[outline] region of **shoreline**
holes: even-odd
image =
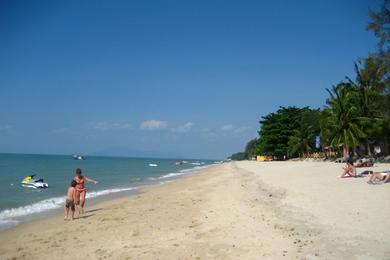
[[[386,222],[390,212],[390,204],[377,198],[385,198],[390,196],[389,185],[367,185],[362,178],[336,179],[342,165],[333,163],[287,162],[259,163],[255,162],[232,162],[211,166],[194,174],[186,175],[173,182],[141,189],[138,194],[95,204],[87,208],[86,214],[79,219],[65,222],[60,215],[22,224],[14,228],[0,232],[0,259],[20,259],[43,258],[35,249],[45,247],[48,254],[43,257],[49,259],[79,259],[84,257],[122,259],[176,259],[180,258],[201,259],[255,259],[262,258],[271,259],[288,258],[333,259],[347,258],[352,259],[385,259],[390,257],[390,251],[386,242],[390,234],[390,223]],[[378,166],[378,170],[390,168],[389,163]],[[72,249],[75,243],[83,248],[81,252]]]
[[[150,187],[154,187],[178,180],[187,175],[196,173],[215,164],[206,164],[208,165],[194,166],[191,168],[182,169],[176,172],[167,173],[157,177],[149,178],[147,180],[141,181],[130,186],[116,187],[100,190],[93,190],[87,193],[87,205],[93,206],[102,202],[123,198],[137,194],[139,190]],[[60,200],[60,205],[53,206],[52,208],[44,209],[39,212],[26,213],[25,215],[18,216],[6,219],[1,218],[0,220],[11,222],[0,225],[0,232],[17,227],[17,226],[36,220],[43,219],[62,213],[65,200],[65,195],[61,197],[53,197],[22,206],[3,210],[0,213],[10,212],[11,216],[13,211],[23,210],[29,207],[33,207],[35,205],[40,204],[46,201],[53,201]],[[92,198],[88,198],[89,194],[94,194]]]

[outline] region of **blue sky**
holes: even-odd
[[[257,136],[258,122],[261,116],[284,105],[323,107],[327,95],[325,89],[349,76],[353,76],[353,62],[375,50],[376,38],[364,29],[368,21],[368,7],[378,7],[379,1],[357,0],[323,1],[311,0],[287,1],[0,1],[0,152],[66,154],[79,153],[92,154],[165,157],[222,158],[241,150],[249,139]]]

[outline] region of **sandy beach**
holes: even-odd
[[[62,214],[26,223],[0,233],[0,259],[211,259],[390,259],[390,184],[380,185],[367,185],[364,178],[336,179],[342,165],[334,163],[310,162],[276,162],[264,163],[243,161],[211,166],[200,172],[160,186],[144,189],[136,195],[100,203],[88,208],[86,213],[74,221],[64,221]],[[374,167],[374,170],[390,169],[390,165],[381,164]]]

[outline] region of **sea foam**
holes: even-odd
[[[43,212],[60,208],[65,206],[64,205],[66,197],[62,196],[60,197],[55,197],[47,199],[28,205],[15,208],[6,209],[0,212],[0,226],[3,225],[8,226],[17,224],[20,222],[20,218],[26,217],[30,215],[38,214]],[[86,198],[94,198],[105,195],[121,192],[135,190],[141,187],[129,187],[127,188],[116,188],[97,191],[88,192]]]
[[[158,177],[150,177],[149,180],[160,180],[165,179],[172,178],[187,174],[199,171],[208,167],[208,165],[204,165],[206,166],[198,166],[191,168],[187,169],[183,169],[177,172],[171,173],[166,174]]]
[[[45,199],[41,200],[37,202],[27,205],[18,207],[5,209],[0,212],[0,230],[9,227],[14,226],[25,220],[30,218],[32,216],[41,214],[45,212],[57,209],[64,207],[65,201],[66,196],[58,196]],[[170,173],[155,177],[148,178],[151,180],[158,181],[158,184],[168,183],[174,180],[174,178],[183,175],[199,171],[209,166],[209,165],[200,165],[190,168],[181,170],[177,172]],[[120,192],[135,190],[144,187],[142,186],[132,186],[134,187],[117,188],[107,189],[87,192],[87,198],[94,198]],[[136,181],[133,178],[132,182],[137,182],[141,178],[137,178]]]

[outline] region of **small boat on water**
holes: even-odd
[[[183,161],[185,160],[181,161],[174,161],[173,160],[172,165],[178,166],[188,164],[190,163],[187,161]]]
[[[157,167],[158,165],[153,163],[149,163],[149,166],[152,167]]]
[[[40,189],[44,189],[49,187],[48,183],[44,182],[45,181],[41,178],[39,179],[33,178],[36,176],[34,175],[29,175],[24,178],[21,183],[21,186],[29,188]]]
[[[75,154],[73,156],[74,161],[75,160],[85,160],[85,157],[81,155]]]
[[[185,163],[182,161],[175,161],[170,164],[172,164],[176,166],[182,165]]]

